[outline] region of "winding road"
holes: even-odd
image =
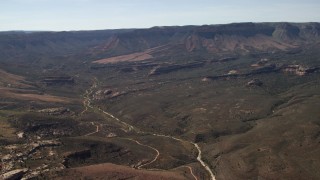
[[[94,126],[96,126],[96,130],[93,132],[89,133],[83,136],[89,136],[93,134],[97,133],[101,130],[99,130],[99,125],[95,125],[94,122],[92,122],[90,123]]]
[[[144,166],[146,166],[156,161],[158,158],[160,154],[159,150],[158,150],[155,148],[151,146],[143,144],[136,140],[129,138],[124,138],[129,140],[135,142],[139,145],[147,147],[154,150],[155,152],[156,150],[156,154],[155,158],[148,162],[147,162],[144,164],[139,165],[137,168],[140,169]]]
[[[120,123],[129,131],[135,131],[136,133],[143,134],[150,134],[154,136],[168,138],[181,142],[186,142],[192,144],[197,150],[198,151],[197,160],[201,165],[208,173],[210,175],[210,179],[212,180],[216,180],[214,174],[210,168],[207,163],[202,160],[202,152],[200,147],[198,144],[191,141],[184,140],[173,136],[166,135],[154,133],[146,132],[138,130],[133,126],[121,120],[110,113],[100,108],[96,108],[97,109],[104,114],[115,120],[119,123]],[[95,78],[93,85],[86,92],[84,96],[84,100],[83,103],[85,107],[85,110],[80,113],[82,114],[88,110],[88,108],[90,108],[94,109],[94,108],[91,104],[91,101],[90,96],[93,92],[93,91],[97,86],[97,79]],[[161,153],[155,148],[147,145],[145,145],[136,140],[130,139],[138,144],[152,149],[156,151],[158,153],[157,154],[153,160],[149,161],[149,162],[139,166],[138,169],[139,169],[144,166],[148,165],[156,161]],[[196,180],[198,180],[198,179],[194,174],[191,167],[189,166],[184,166],[189,168],[192,175]],[[99,127],[98,125],[96,131],[88,134],[86,135],[90,135],[95,133],[99,131]],[[91,123],[94,125],[93,121]]]
[[[181,167],[185,167],[189,169],[190,170],[190,174],[194,177],[195,180],[199,180],[198,179],[194,173],[193,174],[193,170],[191,166],[183,166]]]

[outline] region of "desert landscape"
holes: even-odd
[[[292,23],[282,22],[280,23],[237,23],[217,25],[153,27],[152,28],[87,31],[76,31],[54,32],[49,31],[21,32],[0,32],[0,179],[173,179],[216,180],[251,179],[319,179],[320,155],[320,113],[318,109],[320,101],[320,51],[320,23]]]

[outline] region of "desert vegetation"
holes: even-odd
[[[73,32],[35,32],[31,33],[15,32],[0,33],[0,178],[48,179],[97,178],[119,179],[123,178],[150,179],[319,179],[319,145],[320,120],[319,108],[320,28],[319,23],[236,23],[225,25],[173,27],[156,27],[148,29],[138,29]]]

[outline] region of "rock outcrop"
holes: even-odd
[[[318,70],[319,69],[318,67],[314,67],[310,68],[311,67],[305,67],[301,65],[289,65],[282,67],[282,71],[287,73],[291,73],[295,74],[299,76],[303,76],[307,74],[312,73]]]
[[[50,108],[38,110],[37,112],[42,113],[44,113],[50,115],[59,115],[70,112],[70,109],[63,107],[59,107],[57,108]]]
[[[18,169],[10,171],[1,175],[0,174],[0,179],[3,180],[15,180],[23,178],[21,177],[29,170],[26,168],[22,169]]]
[[[254,79],[250,81],[247,83],[247,86],[262,86],[263,84],[263,82],[258,79]]]

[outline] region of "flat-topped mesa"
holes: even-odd
[[[53,76],[49,77],[44,78],[46,79],[41,80],[41,83],[43,83],[47,85],[63,84],[74,84],[75,81],[73,77],[67,76]]]

